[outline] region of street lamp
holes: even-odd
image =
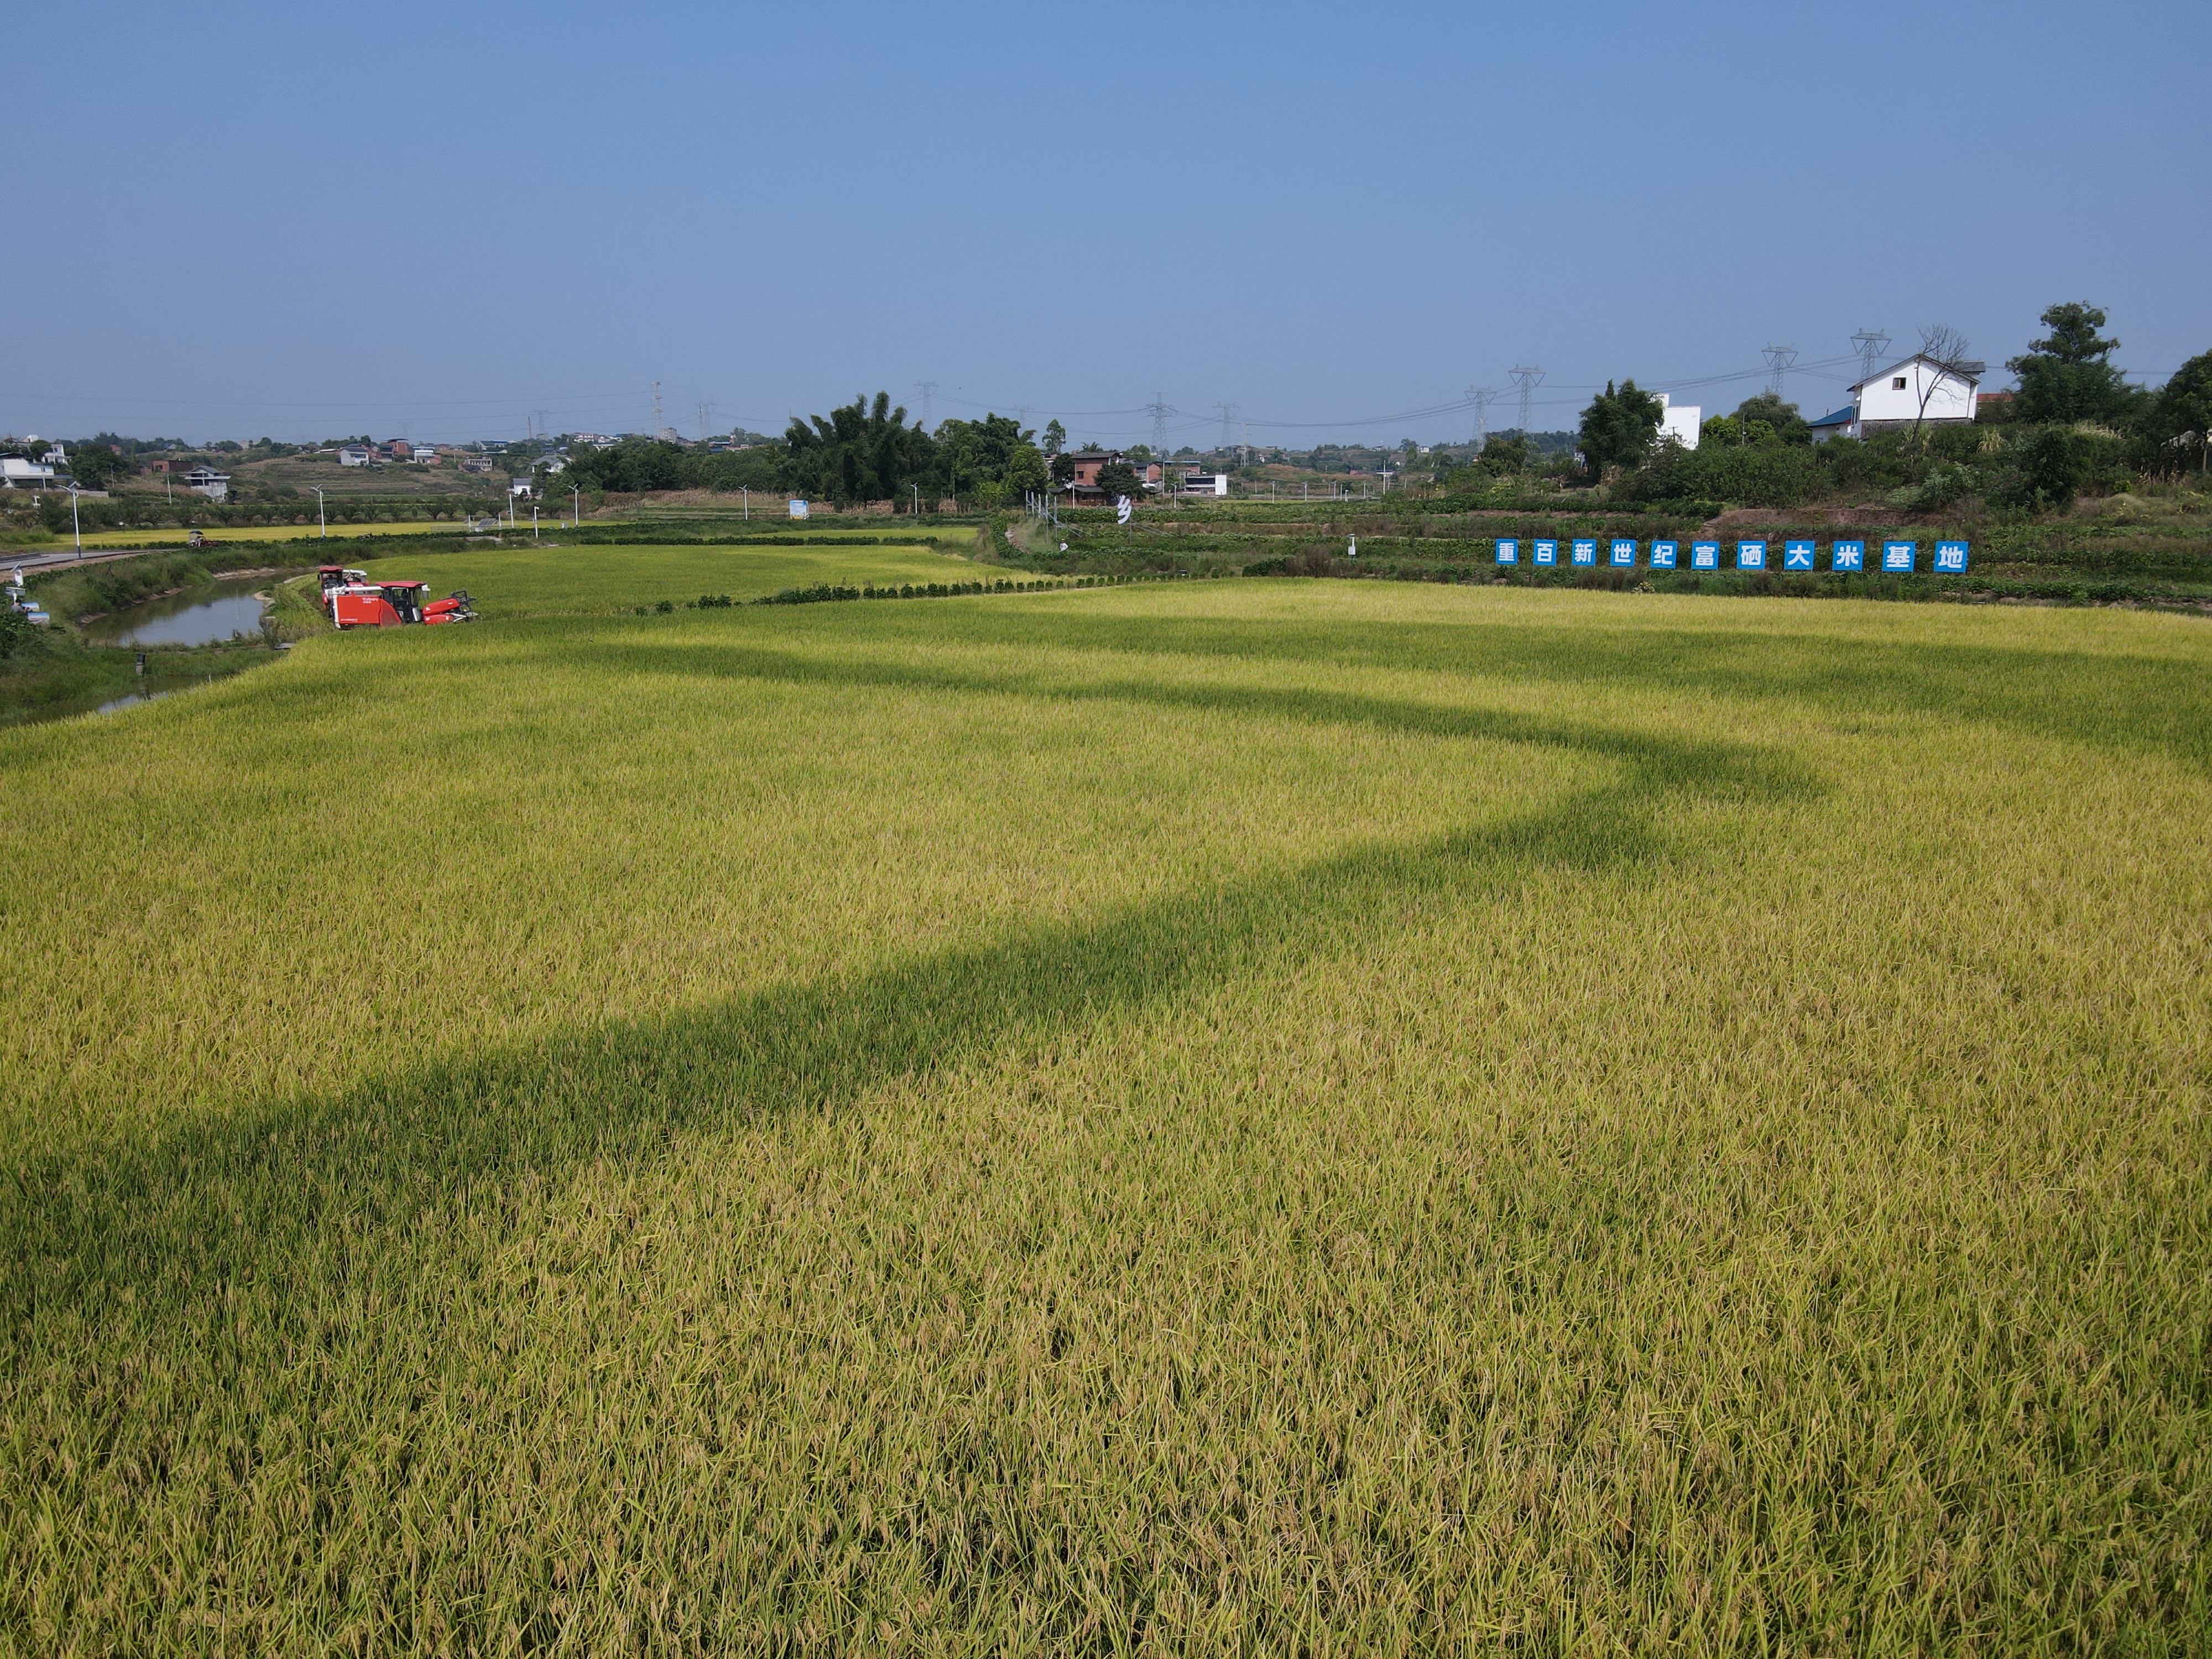
[[[78,516],[78,487],[73,483],[69,486],[72,506],[72,521],[75,538],[76,556],[81,562],[82,554],[81,527]]]
[[[572,483],[572,530],[579,528],[580,521],[580,485]]]
[[[326,514],[325,509],[324,491],[321,488],[309,486],[319,497],[319,525],[323,540],[327,538]]]

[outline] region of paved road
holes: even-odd
[[[165,548],[106,548],[87,549],[81,554],[72,549],[38,551],[0,550],[0,579],[11,578],[14,570],[19,566],[27,574],[120,558],[139,556],[149,551],[171,550]]]

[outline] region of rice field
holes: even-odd
[[[947,536],[945,553],[924,544],[854,546],[804,544],[477,546],[453,552],[411,552],[360,563],[375,580],[409,577],[428,580],[437,592],[465,588],[486,619],[539,616],[612,615],[666,601],[680,605],[708,594],[744,600],[824,583],[892,585],[967,580],[979,574],[953,550],[972,545],[972,532]]]
[[[0,889],[0,1650],[14,1653],[2191,1653],[2212,1626],[2211,884],[2212,635],[2200,621],[2124,611],[1736,600],[1563,591],[1246,580],[916,602],[540,617],[306,641],[278,665],[118,717],[0,732],[18,877]]]

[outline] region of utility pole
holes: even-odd
[[[571,529],[574,530],[580,527],[580,486],[572,483],[572,518]]]
[[[1486,386],[1468,387],[1467,395],[1475,403],[1478,417],[1478,428],[1476,437],[1476,446],[1478,452],[1486,445],[1486,412],[1489,403],[1498,395],[1498,390]]]
[[[922,397],[922,426],[926,432],[932,428],[933,392],[937,388],[937,382],[924,380],[915,382]]]
[[[1545,379],[1545,372],[1540,367],[1516,366],[1508,372],[1519,387],[1519,429],[1524,439],[1531,434],[1533,391]]]
[[[1850,337],[1851,343],[1859,353],[1863,380],[1873,376],[1881,355],[1890,343],[1890,337],[1884,331],[1862,328]]]
[[[321,538],[327,539],[327,531],[326,516],[325,509],[324,491],[321,488],[310,486],[317,495],[319,499],[319,525]]]
[[[1794,345],[1776,345],[1770,343],[1762,348],[1762,355],[1766,358],[1772,374],[1771,390],[1777,399],[1780,400],[1783,396],[1786,370],[1795,361],[1799,352]]]

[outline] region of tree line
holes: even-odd
[[[2063,506],[2085,489],[2124,488],[2130,478],[2203,470],[2212,455],[2212,351],[2193,357],[2158,390],[2131,385],[2111,359],[2121,343],[2103,334],[2107,313],[2087,302],[2060,302],[2042,312],[2046,333],[2006,364],[2018,380],[2017,392],[1984,402],[1973,422],[1911,422],[1906,428],[1817,442],[1800,408],[1768,390],[1704,422],[1695,450],[1661,438],[1661,400],[1628,380],[1607,385],[1582,413],[1573,468],[1583,483],[1604,483],[1622,500],[1730,501],[1748,505],[1792,506],[1844,493],[1881,490],[1896,505],[1927,509],[1978,497],[1991,506],[2033,510]],[[1472,463],[1445,477],[1446,489],[1471,489],[1531,470],[1536,460],[1523,441],[1492,438]],[[1966,344],[1952,329],[1923,331],[1923,353],[1938,363],[1963,361]]]
[[[987,507],[1018,503],[1027,492],[1047,490],[1053,483],[1052,461],[1033,430],[994,412],[975,421],[949,418],[930,431],[880,391],[871,400],[864,394],[823,416],[793,419],[781,438],[744,449],[713,453],[650,439],[629,439],[607,448],[585,450],[570,455],[563,481],[591,489],[625,493],[665,489],[759,490],[841,504],[872,501],[957,498]],[[1047,431],[1055,451],[1063,438],[1055,422]]]

